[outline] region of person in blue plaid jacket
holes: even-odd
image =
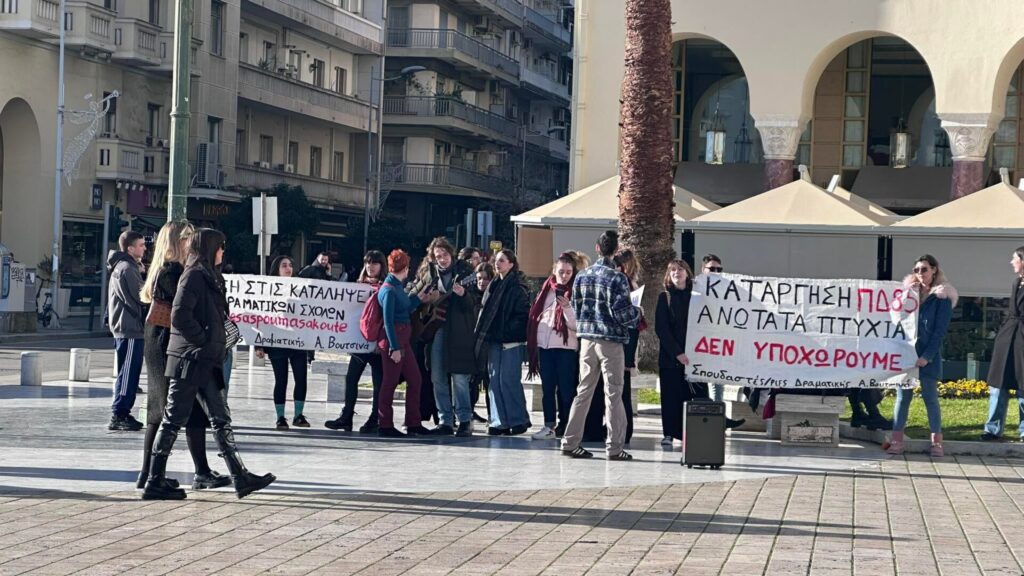
[[[642,310],[631,302],[629,279],[615,267],[612,258],[618,248],[618,234],[610,229],[599,237],[596,248],[601,258],[578,275],[573,287],[571,302],[577,319],[577,334],[580,341],[580,380],[562,443],[563,455],[575,458],[589,458],[594,455],[581,447],[585,421],[599,378],[603,375],[605,384],[608,432],[607,449],[608,460],[631,460],[632,456],[625,451],[626,415],[622,400],[625,357],[624,345],[629,342],[629,328],[637,328],[642,318]]]

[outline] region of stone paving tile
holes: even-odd
[[[527,490],[406,493],[264,493],[239,502],[228,492],[194,493],[182,502],[142,502],[130,493],[91,495],[56,492],[0,496],[0,576],[21,574],[106,576],[115,574],[338,575],[442,574],[565,575],[687,574],[920,575],[1023,574],[1024,477],[1020,460],[966,456],[939,460],[913,455],[847,471],[718,482]]]

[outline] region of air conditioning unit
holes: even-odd
[[[199,143],[197,148],[196,163],[197,170],[196,177],[196,183],[200,185],[215,186],[219,185],[219,149],[215,144],[205,143]]]
[[[271,165],[269,162],[265,162],[261,161],[258,166],[262,169],[268,169],[268,171],[271,167]]]
[[[295,166],[292,164],[285,164],[284,167],[284,171],[288,173],[295,173]]]

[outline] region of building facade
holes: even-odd
[[[715,202],[729,203],[793,179],[798,163],[809,167],[814,183],[827,184],[838,173],[843,185],[903,214],[914,213],[979,189],[996,177],[999,168],[1008,168],[1014,183],[1022,175],[1018,101],[1019,71],[1024,55],[1024,5],[1010,0],[985,0],[969,3],[926,0],[844,2],[839,0],[757,3],[729,0],[711,5],[695,0],[672,0],[676,96],[674,131],[677,182]],[[581,0],[576,11],[576,81],[573,186],[575,190],[615,174],[618,155],[618,88],[623,74],[624,12],[621,5],[593,0]],[[707,165],[707,132],[725,130],[723,164]],[[910,135],[908,144],[895,151],[892,136],[898,133]]]
[[[388,5],[386,49],[387,71],[384,89],[382,158],[385,214],[401,218],[407,231],[421,241],[442,233],[466,243],[465,218],[467,208],[488,210],[505,203],[522,209],[566,193],[568,184],[572,31],[572,3],[554,0],[391,0]]]
[[[675,183],[718,204],[729,205],[794,180],[801,164],[814,184],[824,187],[834,182],[905,217],[921,213],[999,182],[1001,170],[1014,185],[1024,178],[1020,95],[1024,57],[1024,4],[1011,0],[945,1],[941,0],[777,1],[772,2],[673,0],[671,6],[674,87],[672,128]],[[619,87],[623,78],[625,16],[622,3],[581,0],[576,5],[574,118],[572,182],[576,190],[616,175],[619,155]],[[947,377],[984,377],[994,335],[1011,304],[1005,293],[975,288],[954,268],[950,281],[963,288],[943,350]],[[1010,247],[996,257],[989,242],[974,240],[968,249],[1005,263],[987,271],[1010,290]],[[886,254],[884,242],[901,265],[888,273],[897,278],[905,271],[909,241],[879,231],[879,255]],[[925,248],[943,262],[942,244],[926,237],[912,246],[915,259]],[[805,257],[829,259],[841,266],[846,255],[822,249]],[[971,241],[949,230],[935,235],[935,239]],[[944,253],[955,261],[955,250]]]
[[[312,249],[327,248],[361,230],[365,183],[356,179],[355,164],[366,159],[367,130],[377,130],[370,122],[370,67],[380,66],[383,50],[383,0],[195,0],[193,13],[191,111],[189,150],[191,186],[188,214],[197,223],[214,224],[236,207],[245,190],[268,189],[280,183],[301,187],[320,211],[321,229],[310,230],[296,256]],[[63,190],[61,275],[63,286],[71,288],[72,310],[99,296],[101,269],[111,238],[103,239],[104,202],[121,210],[135,230],[153,234],[165,220],[170,156],[170,121],[175,1],[167,0],[68,0],[64,22],[67,46],[64,82],[68,114],[64,129],[65,156],[81,155]],[[8,80],[0,84],[0,240],[12,249],[17,259],[32,267],[51,253],[56,135],[59,3],[55,0],[5,0],[0,3],[0,73]],[[103,118],[92,126],[75,113],[115,91],[119,94]],[[114,222],[112,238],[126,223]]]

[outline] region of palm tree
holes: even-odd
[[[621,181],[619,193],[619,228],[623,247],[633,249],[643,270],[641,282],[649,288],[644,293],[643,306],[648,322],[653,322],[657,297],[661,289],[661,279],[667,263],[676,255],[673,245],[673,196],[671,164],[671,109],[673,93],[671,61],[671,0],[626,0],[625,72],[622,88],[621,115]],[[644,369],[656,369],[658,345],[653,329],[642,333],[637,364]]]

